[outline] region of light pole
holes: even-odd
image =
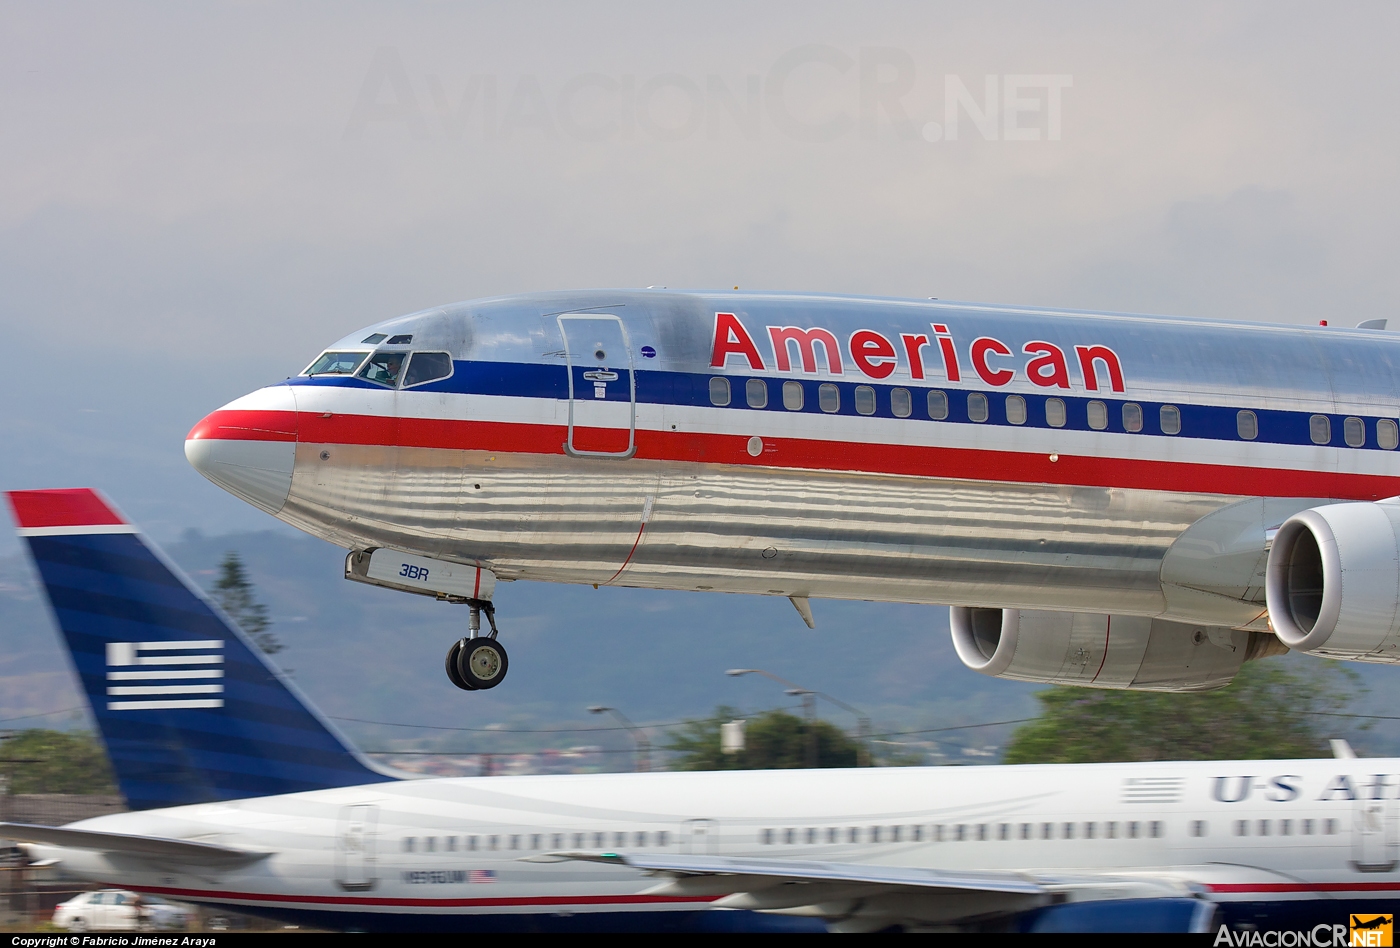
[[[825,693],[799,686],[781,677],[762,669],[728,669],[726,675],[736,677],[748,674],[759,674],[785,686],[787,695],[802,696],[804,701],[804,712],[808,718],[810,739],[808,752],[809,760],[814,757],[816,752],[815,729],[811,726],[815,713],[815,704],[814,697],[821,697],[856,716],[858,724],[858,766],[872,766],[870,718],[858,709]]]
[[[635,772],[650,772],[650,756],[651,744],[644,730],[635,725],[617,709],[608,706],[594,705],[587,708],[590,713],[597,714],[609,712],[630,732],[636,744],[636,755]]]

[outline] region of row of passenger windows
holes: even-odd
[[[1162,821],[1068,822],[1035,823],[923,824],[860,827],[848,827],[765,829],[759,834],[762,844],[831,844],[964,841],[1099,838],[1159,838],[1165,833]]]
[[[548,842],[550,850],[562,850],[570,846],[574,849],[624,848],[667,847],[672,843],[672,833],[664,831],[609,832],[536,834],[476,835],[434,837],[402,837],[401,848],[403,852],[439,852],[517,850],[542,850]]]
[[[1290,819],[1271,820],[1261,819],[1256,821],[1246,820],[1237,820],[1234,824],[1234,836],[1269,836],[1273,835],[1288,836],[1297,835],[1337,835],[1340,822],[1336,819],[1317,820],[1309,819],[1294,820]],[[1193,833],[1193,835],[1204,835],[1204,833]]]
[[[744,384],[745,402],[749,408],[762,409],[768,407],[769,393],[767,380],[750,377]],[[971,422],[988,422],[991,414],[989,398],[982,392],[966,392],[966,415]],[[949,393],[936,389],[927,391],[925,410],[929,419],[939,421],[947,419],[950,413]],[[1400,426],[1390,418],[1376,421],[1376,443],[1382,449],[1393,450],[1400,445]],[[909,389],[894,388],[889,391],[890,412],[898,418],[909,418],[914,412],[914,398]],[[804,410],[806,389],[802,382],[789,380],[782,383],[782,402],[786,411]],[[1014,425],[1025,425],[1029,419],[1028,403],[1023,396],[1006,395],[1004,406],[1006,421]],[[1158,427],[1163,434],[1176,435],[1182,431],[1181,409],[1173,405],[1161,405],[1158,410]],[[1144,427],[1144,410],[1140,404],[1128,402],[1119,406],[1122,429],[1128,432],[1141,432]],[[1343,423],[1343,439],[1349,447],[1364,447],[1367,439],[1365,420],[1349,416]],[[1051,397],[1044,401],[1045,424],[1057,428],[1067,426],[1068,410],[1064,399]],[[1109,427],[1110,407],[1101,400],[1090,400],[1086,405],[1087,424],[1093,430],[1105,430]],[[854,408],[860,415],[874,415],[877,410],[877,392],[872,386],[860,385],[854,389]],[[841,410],[841,391],[833,382],[818,385],[818,405],[823,412],[835,413]],[[709,383],[710,402],[715,406],[726,407],[732,402],[731,381],[725,377],[711,377]],[[1329,416],[1316,414],[1310,417],[1310,437],[1314,443],[1324,445],[1332,443],[1332,424]],[[1237,435],[1244,440],[1257,440],[1259,433],[1258,417],[1254,411],[1242,410],[1237,413]]]
[[[1055,839],[1115,839],[1162,838],[1166,832],[1163,821],[1064,821],[1032,823],[920,824],[850,827],[762,828],[758,838],[763,845],[840,844]],[[673,835],[667,831],[608,832],[408,837],[402,839],[402,852],[512,851],[573,848],[582,849],[668,847]],[[1337,819],[1235,820],[1233,827],[1234,836],[1336,835],[1340,827]],[[1209,836],[1209,823],[1203,819],[1189,822],[1189,834],[1194,837]]]

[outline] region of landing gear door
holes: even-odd
[[[341,808],[337,829],[336,850],[336,884],[345,891],[369,891],[377,885],[375,842],[377,823],[377,807],[372,805],[352,805]]]
[[[627,458],[635,455],[635,383],[630,342],[620,317],[607,315],[575,314],[557,316],[564,340],[569,379],[569,404],[566,452],[574,456]]]
[[[718,826],[716,821],[711,819],[694,819],[683,822],[681,830],[681,845],[683,853],[698,855],[712,855],[718,853]]]

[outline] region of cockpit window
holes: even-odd
[[[380,333],[374,333],[362,340],[362,344],[376,345],[387,338],[386,334]]]
[[[452,375],[453,369],[451,355],[446,352],[415,352],[405,373],[403,384],[405,388],[443,379]]]
[[[412,343],[413,338],[412,334],[393,335],[388,341],[387,345],[407,345]]]
[[[372,382],[390,387],[394,387],[397,383],[403,364],[407,357],[407,353],[397,352],[376,352],[367,361],[363,369],[358,373],[360,377]]]
[[[350,375],[354,373],[366,356],[367,352],[326,351],[307,368],[303,374],[310,376],[321,375]]]

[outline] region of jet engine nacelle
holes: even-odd
[[[1287,651],[1269,634],[1202,626],[1145,617],[1030,611],[1008,609],[957,607],[951,609],[952,639],[960,659],[968,668],[994,677],[1101,688],[1179,692],[1212,690],[1229,684],[1244,661]]]
[[[1329,658],[1367,662],[1400,663],[1400,504],[1391,501],[1335,504],[1308,509],[1289,518],[1279,527],[1271,548],[1266,571],[1266,596],[1271,624],[1279,639],[1290,648]]]

